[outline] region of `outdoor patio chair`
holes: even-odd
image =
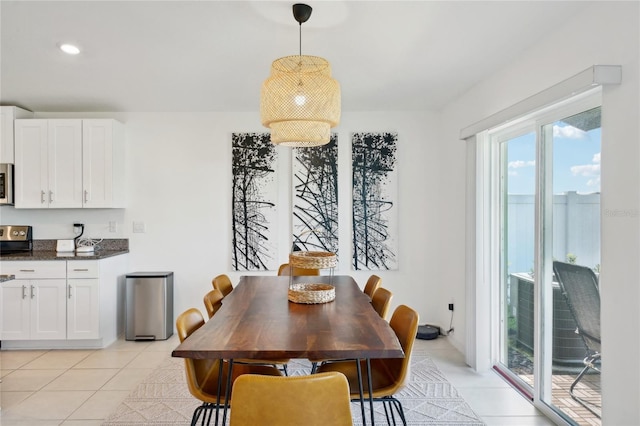
[[[556,278],[577,326],[576,333],[580,335],[587,349],[587,353],[583,361],[584,367],[570,386],[570,393],[571,397],[590,411],[600,418],[600,413],[594,410],[591,403],[574,394],[574,388],[589,370],[600,372],[601,350],[600,315],[600,299],[598,278],[590,268],[578,265],[554,261],[553,268]]]

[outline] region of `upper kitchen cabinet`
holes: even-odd
[[[91,119],[82,121],[83,130],[82,159],[83,181],[83,207],[88,208],[125,208],[125,163],[124,126],[119,122],[109,119]]]
[[[15,175],[15,208],[109,208],[124,207],[124,135],[122,123],[109,119],[26,119],[15,121],[15,146],[16,152]]]
[[[0,106],[0,163],[6,163],[13,164],[15,160],[14,149],[14,120],[17,119],[28,118],[33,116],[32,112],[13,106]]]
[[[15,121],[15,208],[81,208],[83,199],[82,195],[82,120],[75,119],[67,120],[26,119]]]

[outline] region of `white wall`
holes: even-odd
[[[211,287],[211,279],[218,274],[227,272],[236,283],[241,274],[230,270],[231,210],[231,133],[236,132],[264,132],[257,113],[118,113],[83,114],[84,117],[112,117],[124,122],[127,150],[127,176],[128,204],[126,209],[75,210],[25,210],[3,207],[0,211],[2,224],[30,224],[34,226],[34,239],[68,238],[73,236],[72,223],[86,223],[85,235],[95,238],[130,238],[130,271],[175,271],[175,313],[194,306],[202,309],[202,297]],[[440,208],[437,199],[442,183],[438,176],[440,159],[433,153],[439,142],[437,114],[418,112],[356,113],[344,111],[341,124],[337,129],[339,144],[339,203],[340,261],[339,274],[352,274],[362,286],[371,273],[381,275],[384,285],[394,293],[392,309],[399,304],[407,304],[420,312],[421,321],[448,326],[449,316],[446,304],[437,304],[433,292],[449,298],[448,290],[435,278],[439,273],[438,245],[434,239],[439,227]],[[399,215],[399,271],[352,272],[350,268],[351,193],[350,134],[363,131],[398,131]],[[278,147],[280,151],[281,183],[280,201],[286,206],[281,211],[286,212],[290,194],[290,149]],[[289,215],[283,214],[280,223],[280,260],[287,262],[290,244]],[[37,117],[78,117],[77,113],[39,113]],[[132,233],[132,221],[143,221],[146,233]],[[118,233],[108,233],[108,221],[118,222]]]
[[[639,100],[639,2],[603,2],[597,3],[529,50],[523,52],[522,57],[453,102],[443,112],[443,143],[440,148],[442,163],[450,165],[446,179],[452,176],[450,193],[456,206],[463,205],[464,182],[457,177],[464,172],[465,144],[459,141],[460,130],[582,71],[595,64],[623,65],[621,86],[607,87],[603,90],[602,151],[602,266],[601,279],[603,354],[602,392],[603,400],[603,424],[620,425],[640,424],[640,368],[637,362],[640,357],[640,295],[638,282],[640,250],[640,175],[638,166],[640,157],[638,124],[640,115]],[[455,298],[464,296],[463,273],[452,269],[442,269],[448,275],[443,281],[456,283]],[[450,258],[460,253],[460,241],[442,248],[443,258]],[[460,224],[464,223],[464,209],[455,210],[450,220]]]

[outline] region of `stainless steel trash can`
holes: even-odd
[[[167,340],[173,333],[173,272],[134,272],[126,275],[126,287],[125,298],[126,302],[125,317],[125,340]]]

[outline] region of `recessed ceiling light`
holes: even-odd
[[[60,44],[60,49],[64,52],[71,55],[76,55],[80,53],[80,49],[76,46],[71,44]]]

